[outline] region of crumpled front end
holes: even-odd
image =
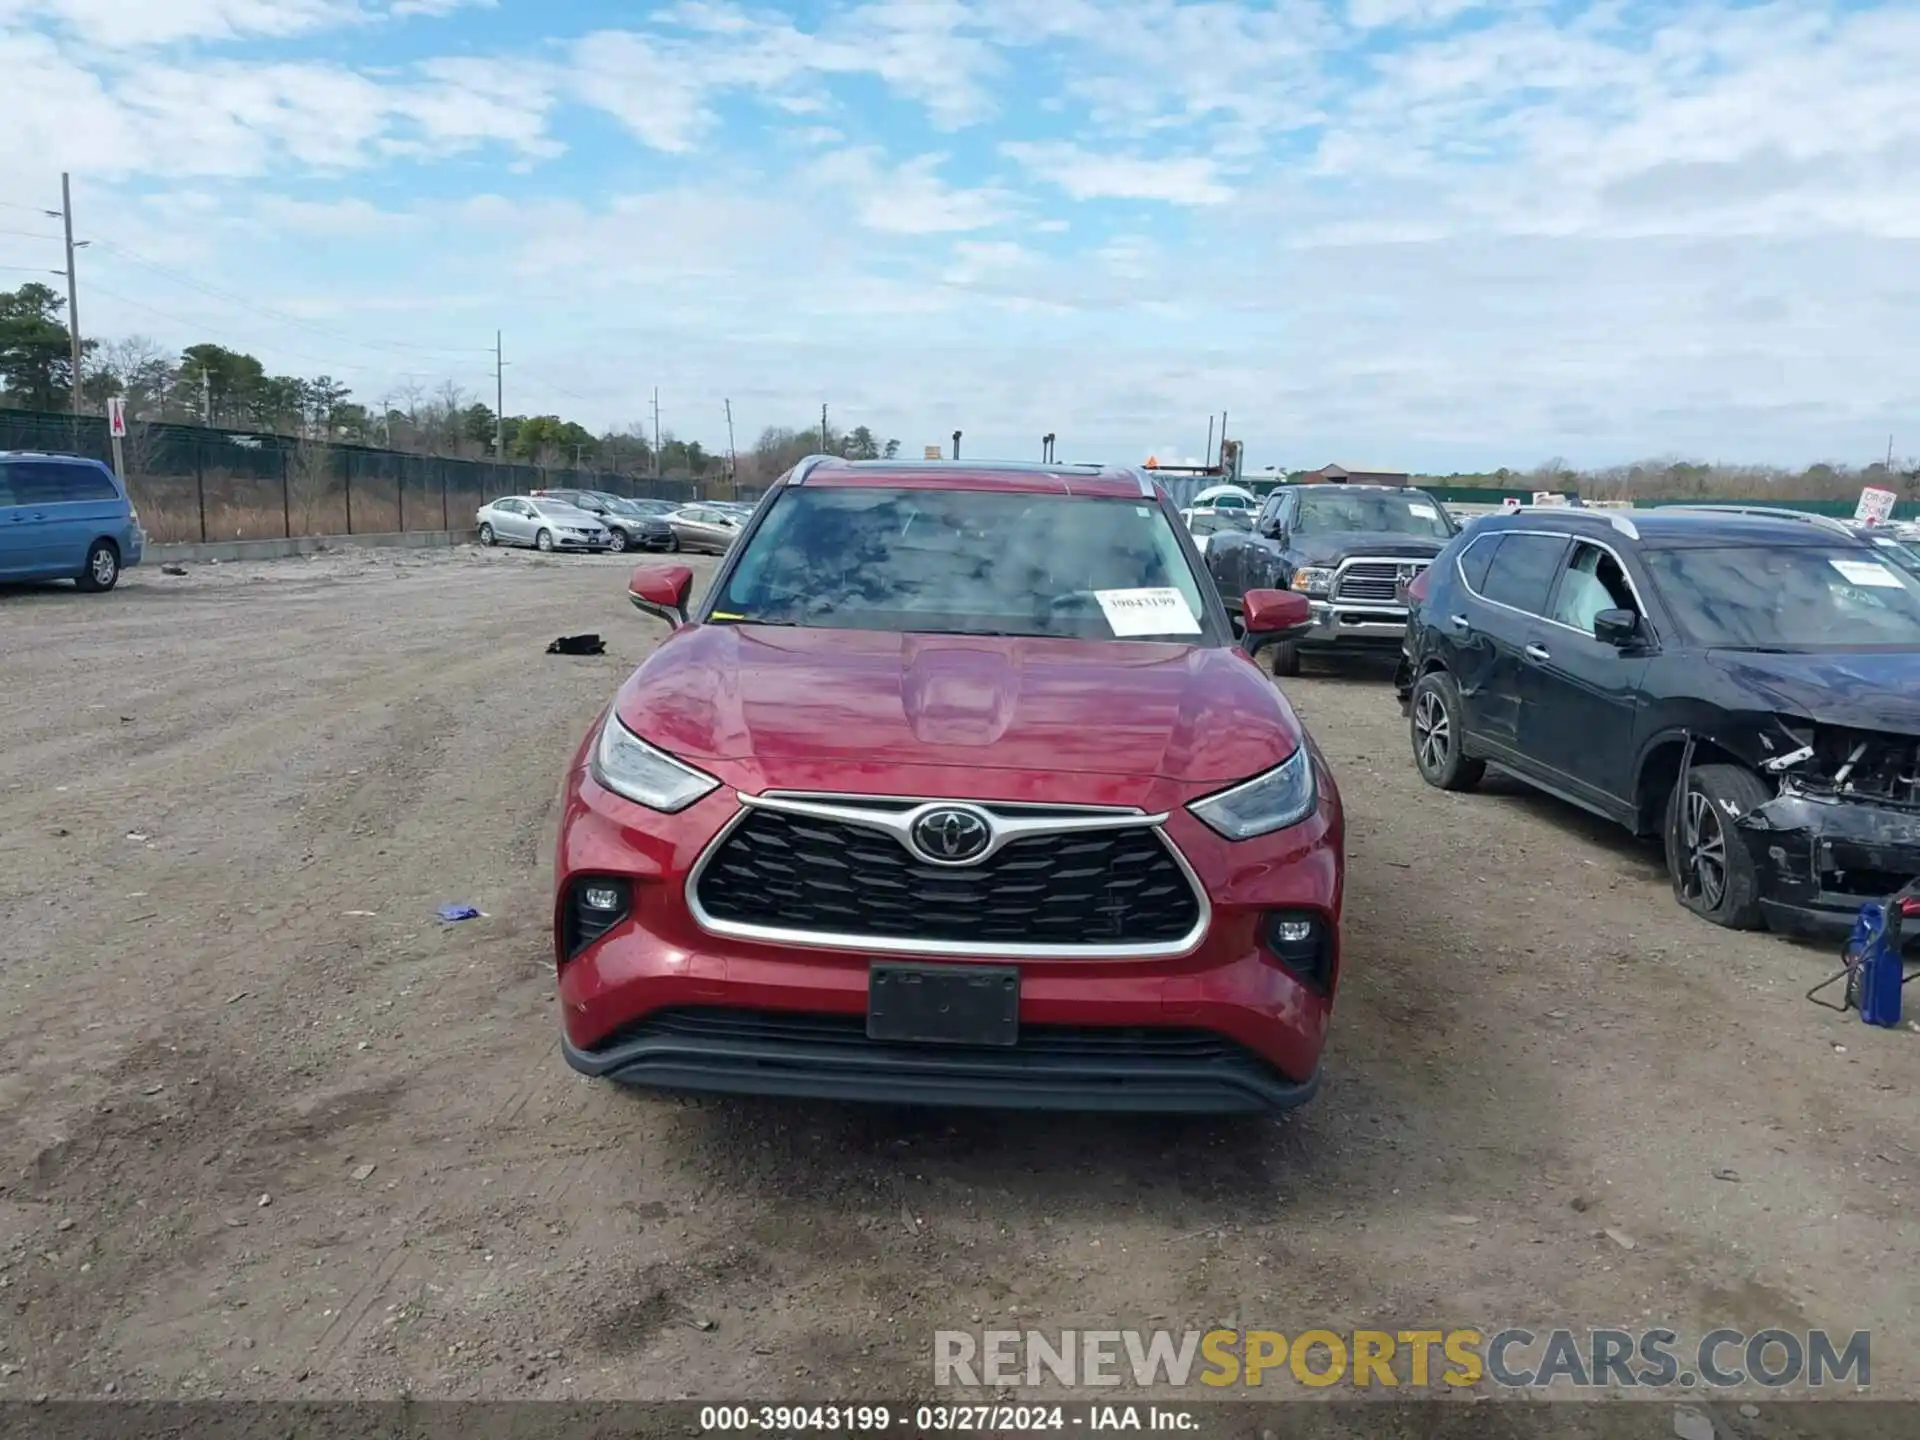
[[[1920,876],[1920,738],[1801,723],[1786,727],[1799,747],[1784,750],[1762,767],[1778,780],[1778,796],[1736,818],[1735,825],[1747,842],[1759,875],[1762,907],[1771,928],[1791,933],[1824,933],[1850,924],[1864,903],[1886,899]]]

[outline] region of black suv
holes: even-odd
[[[1432,786],[1470,790],[1490,763],[1642,835],[1662,835],[1675,894],[1688,909],[1723,926],[1809,933],[1849,925],[1863,902],[1886,899],[1920,875],[1920,580],[1842,526],[1738,513],[1550,511],[1492,515],[1459,537],[1408,593],[1413,607],[1398,682],[1417,768]]]
[[[1313,626],[1301,639],[1269,647],[1276,675],[1298,674],[1301,652],[1371,651],[1390,654],[1402,644],[1407,616],[1399,591],[1416,578],[1458,531],[1443,504],[1420,489],[1336,483],[1279,486],[1267,496],[1249,532],[1222,531],[1209,537],[1205,559],[1229,612],[1238,620],[1244,594],[1257,589],[1291,589],[1309,596]]]
[[[611,551],[618,552],[630,550],[673,550],[678,548],[674,533],[664,517],[678,507],[671,502],[647,499],[629,499],[602,492],[569,488],[537,490],[531,493],[571,505],[599,518],[612,535]]]

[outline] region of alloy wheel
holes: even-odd
[[[1718,910],[1725,896],[1727,885],[1726,837],[1711,798],[1698,790],[1690,790],[1686,793],[1683,833],[1687,882],[1707,910]]]
[[[103,588],[111,586],[115,581],[117,574],[117,560],[113,552],[103,545],[95,553],[92,559],[91,572],[94,582]]]
[[[1417,698],[1414,715],[1416,757],[1422,769],[1431,774],[1437,774],[1445,765],[1451,749],[1451,729],[1445,706],[1438,694],[1428,689]]]

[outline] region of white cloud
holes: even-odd
[[[820,158],[806,169],[807,180],[850,206],[863,226],[894,235],[929,235],[982,229],[1001,221],[1009,214],[1004,193],[989,189],[956,189],[944,183],[936,172],[945,157],[938,154],[922,155],[889,169],[877,146],[842,150]]]
[[[1220,180],[1214,160],[1203,156],[1164,158],[1092,154],[1069,142],[1007,142],[1001,151],[1040,179],[1059,188],[1074,200],[1111,199],[1162,201],[1180,205],[1216,205],[1231,199],[1234,192]]]
[[[59,170],[73,169],[83,228],[175,267],[366,339],[343,360],[330,341],[88,252],[87,273],[105,289],[202,322],[223,339],[286,353],[276,368],[394,370],[441,364],[380,350],[406,315],[401,343],[471,349],[506,309],[521,401],[603,423],[632,417],[657,379],[676,428],[699,436],[730,394],[747,429],[802,419],[822,399],[916,448],[961,425],[987,451],[1057,429],[1067,452],[1137,459],[1171,435],[1197,450],[1209,410],[1230,409],[1255,467],[1358,455],[1385,464],[1518,463],[1558,451],[1585,460],[1667,449],[1805,460],[1905,428],[1920,395],[1906,356],[1920,311],[1920,112],[1907,95],[1920,61],[1920,9],[1825,0],[1463,4],[1461,0],[1055,0],[847,0],[814,19],[700,0],[584,34],[555,6],[546,45],[494,43],[485,11],[409,24],[404,54],[378,21],[452,13],[454,0],[183,0],[150,14],[96,0],[0,0],[0,71],[10,78],[0,196],[57,198]],[[94,325],[156,332],[155,320],[107,294],[82,302]],[[0,241],[0,264],[39,265],[38,240]],[[914,365],[931,326],[943,335],[938,366]]]

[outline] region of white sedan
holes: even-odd
[[[610,548],[614,537],[595,515],[546,497],[510,496],[491,501],[476,512],[476,529],[481,545],[526,545],[548,553],[558,550],[601,551]]]

